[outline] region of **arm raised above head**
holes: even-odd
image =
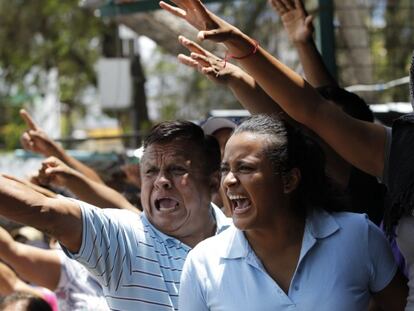
[[[358,120],[347,115],[340,109],[330,102],[321,97],[315,89],[299,75],[271,55],[261,47],[257,47],[254,40],[239,30],[211,12],[198,0],[174,0],[178,8],[165,4],[160,5],[166,10],[186,20],[200,30],[198,38],[202,40],[207,39],[224,43],[228,49],[230,54],[234,56],[248,73],[273,100],[292,118],[312,130],[327,143],[340,155],[346,160],[363,171],[375,176],[382,176],[383,172],[386,135],[386,131],[383,126]]]
[[[21,143],[25,150],[41,154],[46,157],[55,156],[74,169],[79,171],[93,180],[102,184],[103,182],[97,173],[91,168],[68,154],[65,149],[47,135],[35,122],[26,110],[22,109],[19,113],[27,126],[27,129],[21,137]]]
[[[316,47],[313,37],[314,28],[313,25],[313,16],[309,15],[306,11],[302,0],[269,0],[270,4],[279,15],[290,40],[295,46],[299,56],[304,72],[306,78],[312,86],[317,87],[330,85],[331,86],[337,86],[337,82],[328,70],[323,60],[321,55]]]
[[[261,88],[249,74],[239,67],[225,60],[218,57],[205,49],[193,41],[188,39],[183,36],[179,36],[179,42],[191,52],[191,56],[187,56],[182,54],[178,55],[179,62],[196,69],[212,81],[216,83],[226,85],[242,105],[246,109],[252,114],[259,113],[267,113],[271,114],[283,112],[280,108]]]
[[[43,183],[67,188],[81,200],[103,208],[112,208],[127,209],[134,212],[138,212],[138,210],[121,194],[104,184],[94,181],[87,176],[71,168],[55,157],[50,157],[43,161],[42,166],[38,173],[38,179]]]
[[[80,249],[82,233],[82,222],[81,211],[77,203],[68,199],[59,197],[55,198],[51,198],[44,195],[19,182],[0,175],[0,215],[11,220],[34,227],[56,238],[71,251],[75,252]]]

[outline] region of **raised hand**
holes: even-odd
[[[308,15],[301,0],[269,0],[271,5],[280,16],[283,23],[284,27],[287,32],[290,39],[293,43],[298,43],[305,42],[312,39],[313,31],[314,33],[313,20],[313,16]]]
[[[176,7],[169,4],[163,1],[159,3],[161,8],[174,15],[185,20],[194,27],[199,30],[198,39],[202,40],[209,39],[214,41],[221,42],[231,39],[236,32],[241,33],[238,29],[226,22],[222,19],[214,14],[205,7],[200,0],[172,0]]]
[[[67,187],[68,179],[78,173],[73,169],[68,166],[62,161],[55,157],[49,157],[42,162],[42,166],[38,173],[37,179],[41,184],[46,185],[50,184],[56,186]]]
[[[51,139],[48,136],[34,121],[30,115],[29,115],[25,109],[20,110],[20,115],[27,125],[27,129],[21,137],[21,143],[24,149],[32,152],[39,153],[45,156],[49,156],[55,154],[58,147],[56,143]]]
[[[226,62],[222,59],[211,53],[199,45],[183,36],[179,36],[179,42],[191,52],[191,57],[183,54],[178,54],[178,60],[183,64],[196,69],[201,73],[205,75],[207,78],[216,83],[227,85],[230,79],[234,77],[237,73],[241,71],[240,68],[228,62]]]

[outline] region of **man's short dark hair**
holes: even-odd
[[[199,152],[202,158],[202,163],[206,173],[209,174],[219,170],[221,159],[220,148],[216,139],[210,135],[205,135],[201,127],[189,121],[176,120],[174,121],[165,121],[158,124],[153,127],[150,132],[145,138],[143,143],[144,149],[153,144],[163,144],[170,143],[174,141],[181,141],[191,143],[191,152]]]
[[[353,117],[357,119],[370,122],[374,122],[374,116],[372,112],[369,107],[363,99],[354,93],[349,92],[342,88],[334,86],[324,86],[316,88],[320,95],[326,99],[332,101],[336,104],[341,107],[344,112]]]

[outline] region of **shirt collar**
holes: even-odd
[[[303,250],[310,248],[314,245],[315,240],[326,238],[340,229],[340,227],[331,214],[321,209],[316,209],[309,213],[306,221],[302,246]],[[251,248],[242,230],[237,229],[233,224],[231,227],[222,234],[222,241],[221,246],[217,250],[222,258],[234,259],[247,257],[251,249]]]
[[[316,239],[322,239],[327,237],[335,233],[340,227],[332,215],[326,211],[322,209],[315,209],[310,211],[307,218],[306,223],[306,227],[308,227],[304,229],[309,229],[309,233]]]
[[[222,211],[222,210],[212,203],[210,203],[210,204],[213,209],[213,214],[215,218],[216,222],[216,235],[220,233],[229,227],[232,223],[232,219],[227,217]]]

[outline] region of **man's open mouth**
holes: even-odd
[[[158,211],[165,212],[170,212],[174,211],[178,208],[179,204],[180,203],[176,200],[172,198],[161,198],[155,200],[155,207]]]

